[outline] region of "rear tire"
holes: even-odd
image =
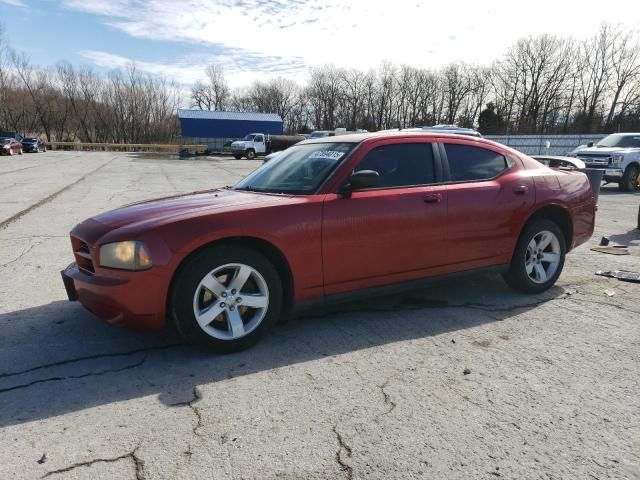
[[[619,190],[626,192],[630,192],[636,190],[638,187],[638,177],[640,170],[637,165],[630,165],[626,168],[619,185]]]
[[[23,150],[21,147],[19,150],[19,155],[22,155],[23,154]]]
[[[176,327],[181,336],[189,342],[198,344],[217,353],[230,353],[246,349],[257,343],[277,321],[281,313],[283,301],[282,284],[276,269],[263,255],[253,249],[223,245],[208,248],[190,257],[176,275],[170,295],[170,312]]]
[[[507,284],[514,289],[527,293],[540,293],[550,288],[556,282],[562,271],[564,264],[566,252],[566,241],[562,232],[557,224],[547,219],[537,219],[526,225],[519,239],[514,252],[509,271],[502,276]]]

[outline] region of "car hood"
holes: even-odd
[[[599,154],[603,155],[614,154],[624,154],[639,150],[637,149],[629,148],[611,147],[594,147],[579,148],[573,151],[574,154]]]
[[[291,197],[276,195],[272,195],[226,189],[213,190],[196,192],[134,203],[99,215],[91,219],[114,229],[135,224],[143,224],[150,227],[183,218],[204,215],[216,212],[229,211],[241,209],[251,206],[284,202]]]

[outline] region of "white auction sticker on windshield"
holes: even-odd
[[[312,159],[324,159],[339,160],[344,154],[344,152],[334,151],[316,151],[311,154],[309,158]]]

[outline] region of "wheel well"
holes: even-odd
[[[573,227],[570,215],[565,208],[557,205],[551,205],[542,208],[534,213],[526,222],[524,227],[531,222],[531,221],[544,218],[552,221],[558,225],[564,235],[566,244],[567,251],[571,250],[571,246],[573,237]]]
[[[253,237],[229,237],[204,244],[185,257],[173,273],[167,296],[167,313],[169,310],[169,301],[175,278],[180,270],[189,258],[205,249],[215,246],[229,244],[235,246],[240,246],[258,251],[266,257],[275,267],[283,283],[283,313],[289,312],[293,304],[294,292],[294,287],[293,276],[288,261],[282,252],[276,246],[265,240]]]

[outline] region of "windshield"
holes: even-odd
[[[253,140],[255,135],[251,134],[249,134],[242,138],[243,141],[251,141]]]
[[[356,143],[320,143],[313,144],[292,146],[242,180],[235,186],[235,190],[243,190],[273,193],[300,194],[313,194],[345,156],[349,152],[355,147]]]
[[[629,135],[613,134],[606,137],[597,143],[596,146],[601,147],[608,147],[631,148],[640,148],[640,136]]]
[[[10,143],[10,139],[5,137],[1,137],[3,138],[0,138],[0,143],[7,144],[5,143]]]

